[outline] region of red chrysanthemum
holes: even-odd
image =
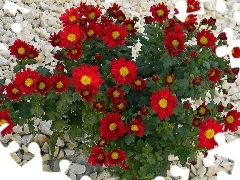
[[[121,119],[121,115],[113,113],[108,112],[105,117],[100,120],[100,128],[99,126],[100,132],[100,136],[107,140],[113,139],[115,140],[119,137],[124,135],[125,131],[125,129],[123,121]]]
[[[185,12],[189,13],[193,12],[198,11],[201,9],[200,4],[201,3],[197,0],[187,0],[187,11]]]
[[[98,147],[103,147],[107,144],[107,140],[105,140],[105,139],[101,137],[97,144]]]
[[[32,45],[30,45],[30,48],[29,53],[27,58],[29,59],[33,59],[37,57],[38,57],[39,53],[37,49]]]
[[[194,85],[200,85],[202,83],[203,79],[202,77],[197,76],[193,78],[192,83]]]
[[[231,110],[231,112],[230,110],[224,118],[224,131],[225,131],[229,130],[234,132],[238,130],[238,126],[240,126],[240,112],[239,112],[236,110]]]
[[[73,68],[72,75],[72,83],[74,84],[75,88],[76,91],[80,90],[93,89],[94,91],[98,90],[99,86],[104,82],[104,80],[100,78],[100,74],[98,68],[98,66],[87,66],[84,62],[80,67],[76,68],[76,67]]]
[[[114,100],[113,104],[114,102],[114,111],[117,112],[121,112],[125,110],[127,105],[127,101],[124,99],[118,99]]]
[[[80,95],[83,99],[84,100],[88,102],[93,102],[94,95],[99,91],[97,90],[96,90],[88,88],[89,89],[80,90]]]
[[[25,69],[24,71],[16,73],[15,79],[14,81],[19,88],[20,88],[23,93],[27,94],[31,94],[36,90],[36,86],[39,76],[38,72],[34,70],[33,71],[29,68]]]
[[[136,36],[136,32],[138,31],[134,28],[134,22],[135,24],[134,20],[127,19],[129,20],[125,20],[123,24],[126,26],[127,32],[131,33],[132,36]]]
[[[52,77],[50,76],[46,76],[40,75],[38,81],[37,80],[36,91],[42,96],[43,96],[48,92],[50,91],[52,84]]]
[[[88,159],[88,161],[91,165],[95,166],[96,165],[101,165],[99,166],[107,165],[107,153],[103,150],[98,147],[94,146],[96,147],[92,147],[92,151]]]
[[[57,33],[54,32],[53,34],[50,34],[50,38],[49,38],[48,42],[50,42],[50,44],[54,47],[60,46],[61,42],[60,40],[60,36],[59,32]]]
[[[73,24],[77,24],[81,16],[79,13],[79,8],[75,8],[73,7],[71,8],[66,10],[59,18],[60,20],[63,24],[63,26],[71,25]]]
[[[63,48],[68,47],[77,47],[81,45],[81,41],[82,41],[84,37],[84,33],[80,26],[76,25],[69,25],[65,27],[59,32],[60,38],[61,45],[60,43],[59,47]]]
[[[124,162],[127,158],[127,157],[124,151],[119,149],[115,149],[113,150],[107,154],[108,160],[108,164],[111,166],[119,165],[123,163],[123,160]]]
[[[113,47],[124,45],[127,41],[126,36],[127,38],[127,33],[126,26],[120,26],[119,24],[109,23],[106,29],[104,29],[104,33],[103,42],[107,44],[108,46],[108,48],[115,48]]]
[[[200,116],[207,116],[209,112],[209,110],[207,106],[206,107],[205,103],[203,103],[195,110],[197,111],[197,115]]]
[[[205,148],[210,149],[214,148],[214,146],[218,145],[214,138],[215,135],[220,132],[223,132],[223,128],[220,123],[213,118],[212,119],[208,117],[207,117],[205,122],[201,122],[201,123],[199,127],[200,132],[199,133],[198,141],[199,141],[198,147],[207,147]]]
[[[197,40],[197,44],[200,46],[211,47],[215,45],[216,39],[214,35],[211,30],[204,30],[206,29],[202,30],[199,32],[197,32],[196,36]]]
[[[161,120],[164,120],[166,117],[171,116],[174,110],[177,106],[177,99],[175,95],[174,97],[169,89],[162,90],[164,89],[160,89],[158,92],[154,91],[151,96],[150,99],[151,108],[156,112]]]
[[[117,4],[115,2],[112,6],[107,9],[107,13],[114,18],[116,18],[117,13],[120,9],[120,6]]]
[[[8,134],[12,134],[14,125],[14,123],[11,118],[7,109],[3,109],[5,110],[0,111],[0,126],[3,126],[1,125],[8,123],[6,124],[10,124],[2,131],[1,130],[1,134],[3,137]]]
[[[94,109],[100,112],[103,112],[105,109],[106,108],[104,102],[102,101],[96,101],[98,102],[93,102],[92,106],[93,108]]]
[[[116,15],[117,22],[120,23],[124,22],[126,19],[126,17],[123,11],[121,10],[119,10]]]
[[[61,93],[65,92],[67,88],[68,88],[70,84],[70,81],[68,77],[69,76],[58,74],[54,75],[52,78],[52,82],[54,90],[57,93]]]
[[[89,5],[87,9],[85,10],[84,15],[87,19],[87,21],[97,21],[97,20],[100,16],[102,12],[101,11],[99,7],[100,6],[97,6]]]
[[[197,20],[197,16],[192,14],[191,14],[187,16],[185,20],[182,24],[182,26],[183,28],[188,30],[189,32],[193,32],[196,28],[197,24],[198,26]]]
[[[234,47],[231,52],[233,57],[236,58],[240,58],[240,47]]]
[[[126,84],[130,83],[136,78],[138,66],[136,66],[134,61],[126,61],[125,58],[121,57],[121,58],[117,60],[113,60],[110,62],[111,66],[111,73],[114,79],[118,85],[121,84]]]
[[[184,39],[184,35],[183,33],[179,33],[171,32],[171,33],[166,36],[165,35],[164,41],[164,45],[167,50],[169,55],[172,56],[177,56],[185,50]]]
[[[175,76],[172,74],[166,74],[165,79],[164,77],[164,81],[165,85],[170,86],[175,82]]]
[[[96,38],[102,35],[101,25],[97,23],[93,22],[90,22],[86,28],[84,28],[85,36],[87,39],[85,40],[89,40],[95,38]]]
[[[28,57],[30,50],[30,45],[29,45],[25,42],[19,39],[18,39],[12,44],[14,45],[9,46],[10,54],[15,56],[18,59],[23,60]]]
[[[116,99],[120,99],[124,97],[124,92],[125,94],[124,90],[121,89],[117,87],[110,87],[112,88],[108,88],[107,95],[111,100],[113,103]]]
[[[131,84],[132,88],[135,90],[143,90],[146,86],[146,80],[139,77],[138,77],[136,78],[135,78]]]
[[[144,133],[146,124],[144,124],[141,120],[135,119],[131,121],[130,122],[127,126],[126,124],[126,129],[129,134],[134,134],[140,137],[142,137]]]
[[[166,3],[161,2],[163,3],[159,3],[155,5],[151,6],[150,11],[152,14],[154,22],[155,21],[162,23],[168,19],[168,16],[170,11],[166,5],[164,4]]]
[[[216,83],[221,79],[221,70],[218,68],[211,68],[208,72],[208,78],[211,82]]]
[[[83,50],[79,47],[73,47],[71,48],[67,51],[65,56],[70,59],[72,60],[76,60],[80,59],[83,53]]]
[[[192,125],[195,127],[199,127],[201,123],[201,119],[197,117],[194,117],[192,121]]]
[[[6,92],[5,96],[11,100],[19,101],[23,94],[19,87],[14,83],[9,83],[9,84],[5,86]]]

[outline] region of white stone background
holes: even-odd
[[[40,65],[53,69],[57,63],[52,56],[51,51],[54,52],[58,49],[52,47],[47,41],[51,33],[58,31],[62,26],[58,18],[67,8],[79,5],[80,1],[78,0],[11,0],[21,6],[30,10],[30,13],[26,14],[18,13],[14,15],[3,9],[5,0],[0,2],[0,42],[8,47],[18,38],[19,38],[35,46],[41,52],[38,59]],[[52,133],[50,129],[51,125],[51,121],[43,122],[36,118],[35,123],[36,128],[39,132],[36,136],[30,135],[26,124],[22,127],[16,126],[14,129],[14,134],[1,138],[1,142],[5,144],[12,140],[17,141],[21,146],[22,150],[12,154],[13,158],[20,164],[24,164],[33,157],[27,150],[27,145],[32,141],[36,141],[42,147],[44,170],[49,171],[57,171],[59,167],[57,163],[59,159],[66,158],[72,161],[68,174],[72,180],[79,179],[85,174],[90,174],[93,180],[107,179],[111,175],[97,167],[93,168],[86,163],[86,158],[81,154],[81,150],[77,148],[78,144],[70,141],[67,137],[58,140],[57,145],[53,157],[49,155],[48,145],[49,137]],[[239,39],[240,24],[236,23],[233,18],[233,13],[240,10],[240,4],[235,0],[230,0],[226,1],[228,10],[224,13],[220,13],[215,10],[216,1],[210,0],[204,4],[206,14],[198,17],[202,18],[211,16],[217,19],[217,33],[221,32],[226,27],[231,27],[234,31],[234,39]],[[199,154],[196,165],[194,166],[187,163],[186,167],[191,168],[190,179],[199,180],[212,180],[216,179],[216,173],[220,170],[231,171],[233,163],[225,158],[218,157],[214,166],[209,168],[204,167],[202,163],[203,154]],[[150,6],[161,1],[157,0],[116,0],[117,3],[122,6],[122,10],[125,12],[127,17],[137,16],[141,19],[136,26],[139,27],[139,31],[142,32],[143,16],[150,15],[149,11]],[[228,102],[232,102],[236,109],[240,110],[239,106],[240,102],[240,79],[236,79],[236,83],[230,83],[224,82],[222,89],[228,89],[228,95],[224,95],[216,90],[215,101],[222,101],[223,105],[227,105]],[[15,58],[11,56],[7,51],[0,50],[0,79],[7,77],[6,84],[10,82],[13,77],[13,68],[16,64]],[[108,8],[109,4],[101,0],[96,1],[92,0],[85,0],[81,1],[94,5],[98,4],[102,7]],[[18,34],[11,30],[12,23],[20,23],[23,28],[22,32]],[[240,131],[233,133],[225,133],[227,141],[229,142],[239,137]],[[178,0],[164,0],[172,12]],[[178,158],[171,155],[168,160],[175,164],[182,165],[178,162]],[[137,56],[137,50],[141,47],[138,44],[133,50],[133,56]],[[201,101],[196,101],[193,106],[195,107],[201,104]],[[170,176],[169,172],[167,179],[178,179]]]

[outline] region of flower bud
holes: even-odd
[[[97,60],[101,60],[102,56],[100,53],[96,53],[95,56],[96,61]]]
[[[192,80],[192,84],[195,85],[200,85],[202,82],[203,80],[204,79],[198,76],[194,77],[194,79]]]
[[[153,81],[156,82],[159,80],[159,76],[157,75],[153,75],[152,78]]]
[[[219,39],[222,40],[227,40],[227,37],[225,32],[221,32],[218,36]]]

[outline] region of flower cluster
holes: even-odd
[[[51,150],[53,150],[58,137],[62,137],[66,131],[73,141],[77,140],[85,145],[81,147],[87,156],[89,164],[103,166],[110,172],[124,179],[152,179],[159,174],[164,175],[169,167],[168,156],[170,152],[178,156],[181,162],[187,161],[188,156],[192,159],[196,156],[196,152],[214,148],[217,144],[214,139],[214,135],[219,132],[236,131],[240,125],[240,113],[230,106],[225,107],[221,104],[203,102],[195,111],[189,101],[181,102],[189,97],[193,100],[205,99],[207,90],[213,95],[216,87],[221,86],[223,78],[227,78],[231,82],[235,81],[239,68],[230,68],[229,59],[217,57],[215,53],[216,47],[227,43],[227,37],[222,33],[215,37],[214,32],[216,20],[212,18],[202,20],[198,23],[196,15],[189,15],[183,23],[176,18],[177,10],[175,9],[173,17],[169,17],[170,10],[163,1],[150,7],[151,16],[145,16],[144,34],[138,32],[135,25],[139,18],[127,18],[120,6],[114,3],[104,13],[99,6],[88,5],[81,2],[78,7],[72,7],[64,12],[59,18],[63,25],[62,29],[50,35],[49,42],[52,46],[60,48],[53,55],[57,62],[55,69],[51,70],[41,66],[35,69],[25,68],[25,65],[37,63],[34,59],[38,56],[37,50],[18,38],[10,48],[11,54],[18,59],[18,64],[14,69],[15,75],[13,80],[8,84],[1,83],[0,124],[9,123],[10,125],[3,135],[11,133],[13,125],[27,123],[33,127],[31,117],[37,117],[43,120],[52,120]],[[188,12],[200,10],[200,3],[196,0],[187,0]],[[132,59],[132,51],[130,47],[135,45],[138,41],[142,44],[141,49],[136,59]],[[239,47],[235,47],[232,52],[234,57],[240,57]],[[221,113],[225,113],[224,117]]]

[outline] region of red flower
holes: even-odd
[[[225,124],[224,131],[225,131],[229,130],[234,132],[238,130],[238,126],[240,126],[240,112],[239,112],[236,110],[231,110],[231,112],[230,110],[224,118],[224,126]]]
[[[191,58],[193,58],[197,57],[197,52],[193,50],[191,50],[189,54]]]
[[[159,80],[159,75],[153,75],[152,78],[153,81],[156,82]]]
[[[134,134],[140,137],[142,137],[144,133],[146,124],[142,123],[142,121],[140,120],[135,119],[131,121],[130,122],[126,127],[127,132],[130,134]]]
[[[107,140],[106,140],[102,138],[98,141],[97,146],[102,147],[103,147],[107,144]]]
[[[234,47],[231,52],[232,52],[232,56],[235,58],[240,58],[240,47]]]
[[[117,22],[120,23],[124,22],[126,19],[126,17],[124,13],[122,12],[124,11],[119,10],[116,15]]]
[[[81,26],[75,25],[69,25],[65,27],[64,26],[63,30],[62,30],[59,32],[61,44],[58,46],[62,48],[67,47],[76,47],[80,46],[81,42],[82,41],[84,36],[83,37],[84,32],[83,31],[80,27]]]
[[[80,90],[84,90],[91,89],[95,92],[98,92],[98,89],[100,85],[104,82],[104,80],[100,78],[100,74],[98,68],[98,66],[87,66],[84,62],[80,67],[76,68],[76,67],[73,68],[72,75],[72,83],[74,84],[75,88],[76,91]]]
[[[2,131],[1,130],[1,134],[3,137],[8,134],[12,134],[14,125],[14,123],[11,118],[7,109],[3,109],[5,110],[0,111],[0,126],[3,126],[1,125],[8,123],[6,124],[10,124]]]
[[[234,75],[238,75],[239,71],[239,68],[237,67],[235,68],[231,68],[232,72]]]
[[[197,0],[187,0],[187,11],[185,12],[189,13],[193,12],[198,11],[201,9],[200,4],[201,3]]]
[[[85,101],[92,102],[95,94],[96,94],[98,90],[88,89],[83,89],[85,90],[80,90],[80,95]]]
[[[36,90],[36,86],[39,76],[38,72],[34,70],[33,72],[30,68],[28,68],[21,72],[18,72],[15,77],[15,79],[14,81],[21,91],[26,94],[31,94]]]
[[[152,23],[154,20],[153,21],[153,17],[149,16],[146,16],[145,18],[144,16],[145,23],[148,24]]]
[[[125,110],[127,105],[127,101],[123,99],[118,99],[114,100],[113,104],[114,102],[114,111],[117,112],[121,112]]]
[[[138,31],[134,28],[134,20],[127,19],[129,20],[125,20],[123,24],[126,26],[127,32],[131,33],[132,36],[136,36],[136,32]]]
[[[214,35],[211,30],[204,30],[206,29],[203,30],[199,32],[198,31],[196,36],[197,40],[197,44],[200,46],[211,47],[215,45],[216,39],[214,36]]]
[[[144,116],[146,116],[148,113],[148,107],[144,106],[140,108],[140,113]]]
[[[67,88],[68,88],[70,84],[70,80],[69,80],[68,76],[59,74],[57,74],[52,77],[52,81],[55,92],[60,93],[61,93],[65,92]]]
[[[33,59],[37,57],[38,57],[39,54],[37,49],[32,45],[29,46],[30,48],[28,56],[29,59]]]
[[[60,62],[59,61],[55,67],[56,71],[58,72],[62,72],[64,70],[65,66],[63,63]]]
[[[67,52],[65,56],[70,59],[72,60],[76,60],[80,59],[83,53],[83,50],[79,47],[73,47],[71,48],[67,51]]]
[[[204,79],[198,76],[197,76],[193,78],[192,83],[194,85],[200,85],[202,82],[203,80]]]
[[[195,127],[199,127],[201,123],[201,119],[197,117],[194,117],[192,121],[192,125]]]
[[[209,111],[209,110],[205,104],[206,103],[202,103],[196,110],[197,111],[197,115],[201,116],[205,116],[208,115]]]
[[[165,77],[164,82],[167,86],[171,86],[175,81],[175,76],[172,74],[167,74]]]
[[[92,105],[92,107],[96,110],[100,112],[103,112],[105,109],[106,108],[104,102],[102,101],[96,101],[98,102],[94,102]]]
[[[108,95],[107,93],[108,96],[111,100],[113,103],[116,99],[120,99],[124,97],[124,92],[125,94],[124,90],[121,89],[116,87],[111,87],[113,88],[108,88],[108,93],[107,91]]]
[[[98,147],[92,147],[92,151],[88,159],[88,161],[91,165],[95,166],[96,165],[101,165],[99,166],[107,165],[107,153],[103,150]]]
[[[13,45],[9,46],[10,54],[15,56],[18,60],[19,59],[23,60],[28,57],[30,50],[30,45],[29,45],[25,42],[19,39],[17,39],[14,43]]]
[[[92,21],[97,21],[97,20],[100,16],[101,15],[101,11],[99,7],[100,6],[97,6],[89,5],[87,9],[85,10],[84,15],[87,19],[87,21],[91,22]]]
[[[101,36],[102,32],[101,34],[101,26],[98,24],[94,22],[90,22],[88,26],[86,27],[84,31],[85,31],[85,35],[87,39],[88,40]]]
[[[55,33],[55,32],[52,34],[50,34],[50,37],[48,42],[50,42],[50,44],[54,47],[60,46],[61,43],[60,38],[60,34],[59,33],[61,32]]]
[[[96,61],[97,60],[101,60],[102,59],[102,55],[100,53],[96,53],[95,56]]]
[[[114,47],[123,45],[127,42],[126,38],[127,34],[126,26],[121,27],[119,24],[109,23],[107,28],[105,30],[104,28],[104,33],[103,42],[107,44],[108,46],[108,48],[114,48]]]
[[[107,156],[108,156],[108,161],[109,165],[114,166],[118,164],[120,164],[118,165],[122,164],[122,162],[126,160],[127,157],[124,151],[119,149],[115,149],[113,150],[110,152],[109,152]]]
[[[208,72],[208,76],[209,80],[213,82],[213,83],[217,83],[221,78],[220,74],[221,76],[221,70],[217,68],[211,68]]]
[[[108,140],[112,139],[116,140],[119,137],[124,135],[125,131],[124,123],[123,123],[121,119],[121,115],[113,113],[108,112],[105,117],[100,120],[100,136],[108,141]]]
[[[224,110],[224,106],[222,105],[218,105],[217,108],[218,113],[219,112],[223,112]]]
[[[117,13],[120,9],[120,6],[118,4],[114,3],[113,6],[112,6],[107,9],[107,13],[111,16],[115,18],[116,18]]]
[[[169,89],[165,89],[165,90],[160,89],[158,92],[154,91],[150,98],[150,103],[152,108],[158,115],[161,120],[165,119],[167,117],[172,115],[173,111],[177,106],[177,99],[175,95],[174,97]]]
[[[143,90],[146,86],[146,80],[139,77],[135,78],[135,79],[131,84],[132,88],[135,90]]]
[[[136,66],[134,61],[126,61],[125,58],[121,57],[121,58],[117,60],[113,60],[110,62],[111,66],[111,73],[114,79],[118,85],[121,84],[126,84],[130,83],[136,78],[137,72],[138,67]]]
[[[187,102],[184,102],[183,106],[186,110],[187,109],[191,108],[191,105],[189,101],[185,101]]]
[[[150,7],[150,11],[152,14],[154,22],[155,21],[162,23],[168,19],[168,16],[170,11],[166,5],[162,2],[163,3],[159,3]]]
[[[219,39],[222,40],[227,40],[226,32],[221,32],[218,36]]]
[[[197,19],[196,15],[190,14],[186,17],[185,21],[182,23],[183,28],[188,30],[188,31],[192,32],[196,29],[195,25],[198,25],[197,20]]]
[[[184,39],[184,35],[183,33],[175,32],[177,33],[173,32],[169,32],[171,33],[167,35],[165,35],[164,42],[163,42],[165,47],[167,50],[169,55],[172,56],[177,56],[185,50]]]
[[[207,147],[205,148],[210,149],[214,148],[214,146],[218,145],[214,138],[215,135],[220,132],[223,132],[223,128],[220,123],[221,122],[216,121],[214,118],[210,119],[211,118],[207,117],[205,122],[202,122],[200,126],[199,125],[199,130],[200,130],[198,139],[199,141],[198,147]]]
[[[75,8],[73,7],[71,8],[66,10],[65,13],[63,13],[59,18],[61,22],[62,20],[63,26],[65,26],[74,24],[78,24],[77,23],[79,20],[81,16],[80,16],[79,12],[79,8]]]
[[[52,77],[50,76],[44,76],[40,75],[38,80],[37,82],[36,89],[38,93],[42,96],[46,95],[44,94],[50,91],[52,83]]]
[[[9,83],[9,84],[5,86],[6,92],[6,97],[10,99],[11,100],[19,101],[23,94],[21,90],[19,88],[15,83]]]

